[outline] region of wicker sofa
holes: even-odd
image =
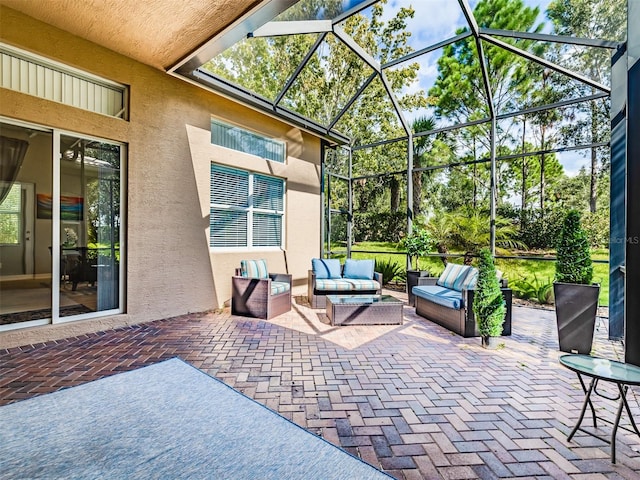
[[[479,334],[473,310],[474,289],[478,273],[477,268],[449,263],[440,277],[419,277],[417,286],[413,287],[412,292],[415,297],[415,306],[417,314],[454,332],[464,337],[477,337]],[[500,278],[501,290],[506,306],[506,313],[502,335],[511,335],[512,301],[512,291],[508,288],[506,279]]]
[[[343,265],[336,259],[312,259],[312,269],[308,271],[308,300],[312,308],[326,308],[326,295],[370,295],[381,294],[382,280],[382,275],[374,270],[374,260],[359,260],[347,259]]]

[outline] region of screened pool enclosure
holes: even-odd
[[[584,210],[596,243],[609,250],[610,337],[620,339],[623,335],[625,242],[609,241],[626,236],[624,178],[626,165],[627,37],[627,1],[574,2],[536,0],[380,1],[272,1],[259,6],[174,67],[171,72],[323,137],[323,255],[352,254],[354,242],[398,242],[419,223],[473,222],[475,231],[499,258],[505,240],[519,251],[548,247],[549,239],[540,234],[559,212],[575,207]],[[526,237],[505,236],[505,221],[528,233]]]

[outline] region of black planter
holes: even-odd
[[[412,293],[412,288],[418,285],[418,277],[427,277],[430,275],[428,271],[408,270],[406,272],[406,280],[408,299],[408,306],[415,306],[415,301],[414,296]]]
[[[585,285],[555,282],[554,287],[555,305],[559,345],[559,350],[568,353],[590,354],[592,347],[600,286],[597,284]]]

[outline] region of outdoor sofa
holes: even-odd
[[[375,260],[361,260],[347,259],[342,266],[338,259],[323,259],[313,258],[312,263],[312,269],[308,271],[308,300],[312,308],[326,308],[326,295],[370,295],[381,294],[382,280],[382,274],[374,271]]]
[[[473,309],[474,289],[477,281],[478,270],[474,267],[449,263],[439,278],[431,277],[419,277],[417,286],[413,287],[412,292],[415,297],[415,306],[417,314],[454,332],[464,337],[475,337],[479,336]],[[506,306],[506,313],[502,335],[511,335],[512,299],[512,291],[507,286],[507,280],[502,278],[498,271],[502,293]]]

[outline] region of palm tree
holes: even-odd
[[[451,235],[452,248],[459,249],[464,252],[464,264],[471,264],[474,255],[477,255],[482,248],[487,247],[490,243],[490,222],[488,216],[480,214],[478,211],[469,211],[464,209],[448,214],[450,223],[451,221],[453,231]],[[526,244],[514,238],[517,234],[517,228],[507,219],[496,217],[495,222],[495,229],[496,247],[497,253],[504,254],[508,253],[508,249],[518,248],[526,249]]]
[[[446,266],[448,260],[446,256],[452,243],[452,236],[454,232],[453,226],[454,227],[452,215],[453,214],[442,211],[437,211],[429,220],[425,227],[432,239],[433,244],[441,255],[440,258],[444,265]]]

